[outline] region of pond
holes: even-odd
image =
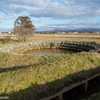
[[[58,49],[42,49],[38,50],[29,50],[23,53],[24,54],[26,54],[36,56],[50,56],[63,55],[69,53],[67,54],[78,53],[75,51],[68,50]]]

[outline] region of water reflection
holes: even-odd
[[[35,56],[49,56],[62,55],[69,53],[69,54],[73,53],[77,53],[74,51],[67,50],[57,49],[41,49],[39,50],[30,50],[23,53],[23,54],[27,54]]]

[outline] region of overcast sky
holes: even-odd
[[[0,0],[0,31],[12,31],[12,30],[14,26],[14,21],[20,16],[29,16],[31,19],[36,28],[37,31],[46,31],[53,30],[57,28],[58,29],[69,29],[86,28],[100,28],[100,0]]]

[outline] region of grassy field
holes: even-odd
[[[50,41],[62,41],[66,40],[71,41],[87,41],[91,42],[91,41],[100,43],[99,39],[100,41],[100,34],[98,34],[94,33],[96,34],[91,33],[93,34],[86,33],[88,34],[82,33],[80,34],[33,34],[35,35],[27,39],[27,41],[39,42]],[[17,39],[16,35],[9,35],[7,36],[11,36],[11,40],[14,42],[18,41],[17,40]],[[2,38],[3,39],[8,35],[0,35],[0,39],[1,39],[0,41],[2,41]]]
[[[48,96],[57,92],[58,91],[60,91],[63,87],[68,86],[75,82],[81,81],[97,73],[100,73],[100,54],[98,53],[86,53],[68,54],[60,56],[44,56],[40,57],[28,56],[27,55],[21,56],[13,55],[5,53],[0,52],[0,96],[8,96],[10,100],[38,100],[43,97]],[[44,35],[38,34],[33,37],[30,38],[25,42],[30,41],[36,42],[45,41],[56,41],[60,40],[77,41],[83,41],[100,43],[100,35],[96,34],[97,35],[91,35],[85,34],[87,35],[73,34],[76,36],[72,37],[70,37],[74,35],[70,35],[72,34],[64,35],[54,35],[48,34],[50,35]],[[2,47],[11,43],[18,43],[17,40],[16,36],[12,36],[11,39],[13,40],[8,42],[10,43],[0,43],[0,47]],[[2,39],[1,40],[5,38],[5,36],[1,36]]]

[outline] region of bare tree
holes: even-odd
[[[20,16],[15,20],[14,25],[14,33],[18,36],[18,40],[22,40],[26,41],[26,37],[27,38],[33,35],[34,33],[35,27],[32,23],[32,22],[28,16]]]
[[[56,34],[57,33],[60,31],[57,29],[54,30]]]

